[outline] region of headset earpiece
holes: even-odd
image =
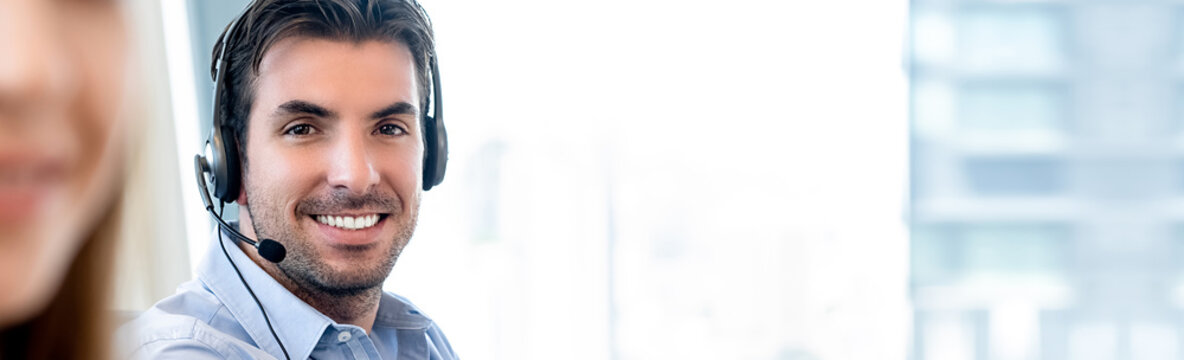
[[[225,203],[233,202],[238,198],[241,178],[236,142],[232,134],[228,139],[224,126],[214,126],[205,147],[205,157],[211,171],[211,181],[214,186],[214,196]]]
[[[425,154],[423,168],[423,190],[427,191],[442,182],[445,174],[448,157],[448,146],[447,135],[444,125],[442,111],[442,94],[439,77],[439,72],[435,54],[433,54],[430,61],[432,84],[432,97],[431,101],[433,110],[432,116],[424,115]]]
[[[442,122],[433,117],[429,116],[425,120],[426,129],[424,134],[428,134],[425,140],[426,144],[423,174],[423,189],[426,191],[441,183],[446,169],[447,155],[447,135]]]

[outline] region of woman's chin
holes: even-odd
[[[22,277],[28,273],[22,272],[10,272],[0,275],[0,287],[6,290],[0,294],[0,329],[6,328],[25,321],[42,312],[50,302],[52,287],[48,284],[58,284],[57,281],[38,282],[31,277]]]
[[[82,241],[67,223],[57,227],[43,226],[27,226],[22,229],[12,229],[11,226],[0,227],[0,290],[0,328],[5,328],[29,319],[42,312],[51,301],[55,292],[59,287]]]

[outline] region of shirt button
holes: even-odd
[[[352,336],[350,332],[348,331],[343,331],[339,333],[337,337],[339,341],[343,343],[348,341],[350,340]]]

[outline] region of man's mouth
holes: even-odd
[[[385,218],[386,214],[371,214],[367,215],[311,215],[318,222],[330,226],[346,230],[360,230],[369,228],[374,226]]]

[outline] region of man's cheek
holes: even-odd
[[[399,159],[395,165],[393,179],[398,182],[398,186],[403,189],[417,189],[421,186],[422,178],[422,158],[417,158],[413,156],[407,156]],[[420,151],[419,155],[423,155]]]

